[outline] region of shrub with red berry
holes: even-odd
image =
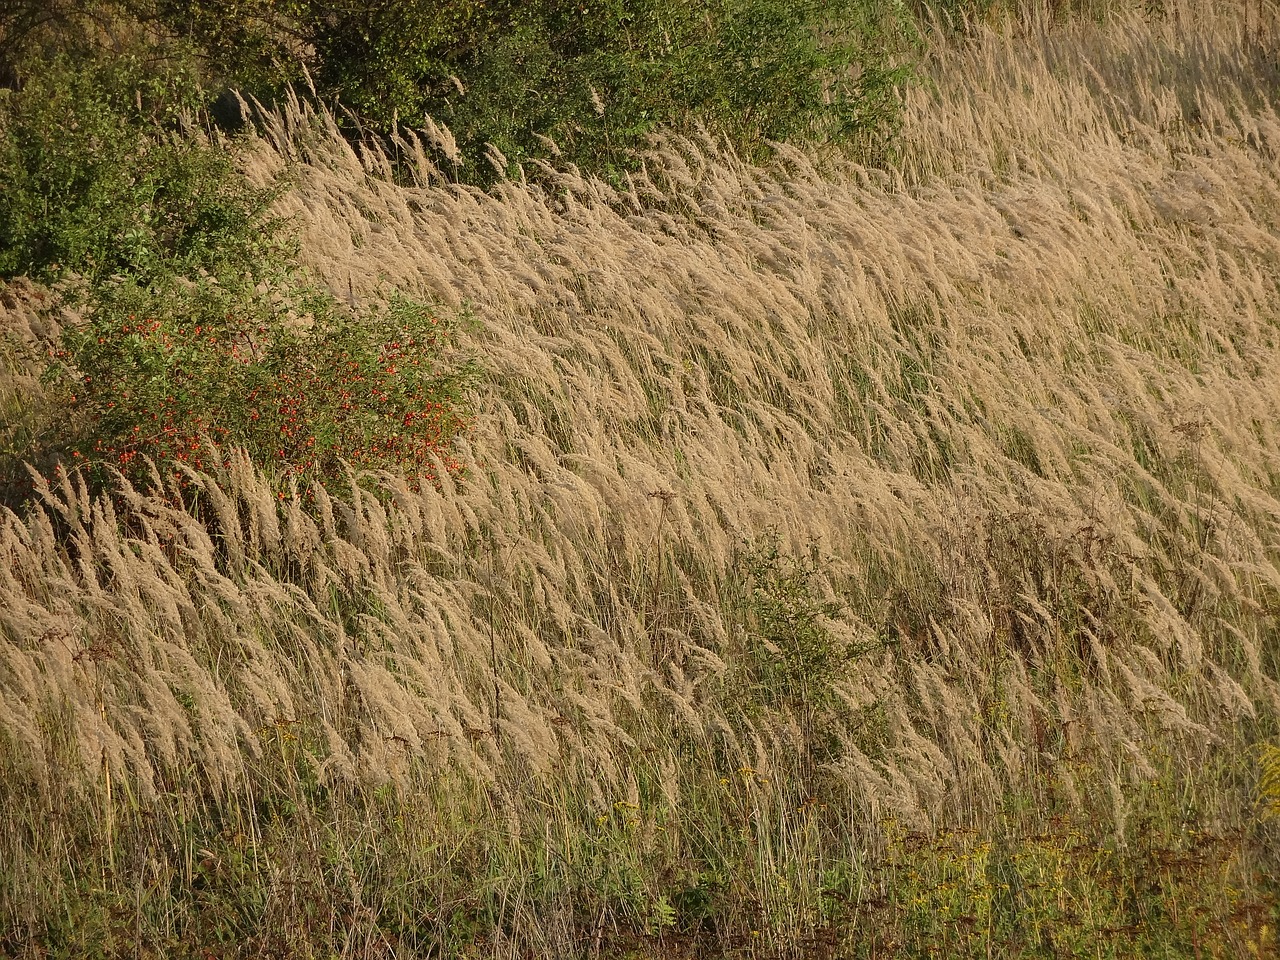
[[[153,462],[163,474],[207,467],[211,446],[238,445],[283,484],[291,480],[328,482],[345,478],[345,467],[396,468],[432,481],[441,467],[456,476],[462,468],[451,447],[466,425],[465,394],[477,371],[474,363],[460,357],[456,341],[461,317],[397,295],[384,305],[355,312],[342,310],[328,295],[296,289],[246,299],[242,288],[232,295],[215,284],[171,284],[159,290],[123,281],[100,291],[90,319],[66,332],[45,378],[65,390],[70,408],[80,421],[82,440],[71,454],[101,480],[114,468],[133,480],[146,480]]]
[[[452,443],[468,421],[463,399],[476,370],[456,349],[460,316],[401,296],[369,309],[349,310],[332,296],[311,286],[296,260],[297,239],[272,207],[283,185],[255,186],[237,167],[239,141],[206,135],[201,108],[209,100],[193,69],[124,56],[86,62],[63,57],[31,64],[25,82],[0,102],[0,279],[27,274],[56,290],[58,316],[64,306],[82,319],[62,326],[44,380],[65,404],[66,419],[23,449],[0,452],[0,492],[9,503],[22,503],[30,494],[20,462],[78,461],[96,484],[109,484],[113,469],[145,484],[155,464],[165,479],[207,466],[213,448],[240,446],[284,488],[293,481],[345,479],[346,466],[401,469],[414,477],[461,471]]]

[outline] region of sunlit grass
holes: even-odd
[[[554,192],[511,182],[496,193],[391,184],[317,117],[288,112],[250,149],[254,177],[299,163],[281,208],[297,217],[307,263],[336,290],[358,298],[387,284],[474,314],[466,346],[485,361],[475,425],[437,485],[382,471],[289,497],[233,450],[213,475],[194,474],[200,509],[131,486],[96,501],[74,478],[55,478],[29,512],[0,519],[0,951],[21,955],[391,956],[1258,956],[1275,954],[1280,602],[1280,247],[1273,241],[1280,190],[1268,143],[1280,133],[1265,37],[1245,30],[1242,11],[1185,6],[1177,17],[1009,26],[934,50],[934,86],[912,93],[899,171],[815,168],[798,153],[763,171],[689,142],[659,143],[632,197],[564,172]]]

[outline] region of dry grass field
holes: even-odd
[[[922,82],[908,91],[902,155],[887,173],[782,149],[768,169],[750,167],[706,142],[664,141],[626,192],[558,170],[486,193],[453,184],[421,153],[411,179],[377,151],[353,152],[327,119],[295,104],[245,146],[244,166],[263,182],[285,169],[306,263],[333,290],[359,301],[402,289],[473,317],[466,347],[487,370],[459,479],[416,491],[403,476],[354,476],[347,494],[284,498],[232,450],[216,475],[194,475],[201,507],[125,486],[114,499],[93,499],[73,477],[42,486],[34,509],[0,516],[0,954],[23,956],[361,957],[1263,957],[1276,955],[1280,717],[1280,30],[1268,7],[1186,2],[1159,15],[1009,23],[933,44]],[[15,344],[40,334],[33,287],[10,286],[0,318],[10,336],[0,401],[9,418],[40,415],[38,382]]]

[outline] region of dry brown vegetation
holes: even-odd
[[[562,172],[486,194],[450,183],[422,159],[416,187],[395,182],[385,155],[357,152],[302,106],[275,118],[245,162],[263,180],[293,164],[285,211],[297,219],[308,264],[337,291],[363,299],[393,286],[472,311],[471,348],[489,371],[461,482],[415,493],[399,476],[368,477],[342,498],[282,502],[246,462],[195,480],[203,512],[131,488],[95,501],[73,480],[42,490],[38,507],[0,520],[0,950],[35,953],[54,941],[105,953],[390,956],[969,954],[1259,956],[1275,951],[1276,828],[1258,805],[1259,750],[1280,719],[1280,134],[1280,37],[1253,7],[1180,5],[1163,17],[991,26],[935,46],[925,83],[909,92],[903,155],[889,173],[783,154],[760,170],[697,142],[663,142],[627,193]],[[8,374],[5,404],[31,385]]]

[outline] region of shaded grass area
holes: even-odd
[[[919,832],[888,816],[850,836],[851,797],[785,770],[779,783],[748,768],[709,770],[703,761],[680,768],[682,802],[668,802],[661,781],[672,772],[652,770],[639,755],[632,770],[636,800],[591,797],[590,770],[563,771],[556,786],[466,783],[452,774],[420,771],[406,783],[373,788],[330,787],[317,782],[324,752],[304,721],[282,722],[257,732],[264,748],[238,796],[213,799],[196,783],[175,783],[150,802],[130,796],[127,785],[103,783],[93,794],[37,796],[8,787],[25,779],[12,766],[5,771],[6,937],[0,945],[16,954],[67,956],[842,956],[986,956],[991,949],[1026,956],[1270,956],[1276,948],[1274,862],[1260,855],[1265,831],[1256,823],[1224,824],[1204,788],[1214,777],[1167,769],[1132,793],[1125,837],[1112,831],[1114,809],[1054,802],[1057,787],[1048,776],[1003,799],[1004,809],[986,824]],[[1078,787],[1107,790],[1083,760],[1074,765]]]

